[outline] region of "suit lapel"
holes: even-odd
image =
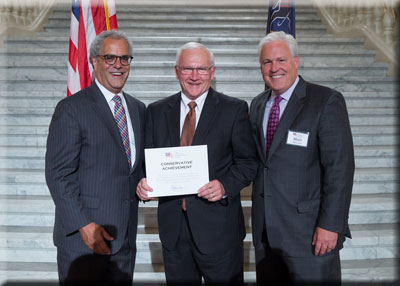
[[[211,127],[215,117],[217,115],[218,105],[219,101],[217,93],[211,88],[210,88],[207,96],[204,103],[198,123],[196,128],[195,133],[193,140],[192,145],[201,145],[205,142],[208,131]]]
[[[211,126],[214,119],[217,113],[217,109],[219,101],[217,94],[211,87],[205,100],[204,104],[199,121],[196,128],[195,133],[193,140],[192,145],[201,145],[205,141],[207,132]],[[180,146],[180,113],[181,97],[181,93],[176,93],[172,98],[169,104],[169,108],[166,112],[166,118],[170,137],[172,146]]]
[[[141,150],[140,141],[141,143],[140,137],[143,134],[140,134],[141,129],[140,128],[140,120],[138,107],[133,101],[130,97],[123,93],[128,109],[134,134],[135,150],[135,162],[132,168],[131,169],[131,173],[135,169],[137,165],[139,160],[136,159],[139,158],[140,153],[138,152]]]
[[[169,105],[169,109],[167,109],[166,114],[165,112],[171,143],[172,147],[176,146],[180,146],[180,111],[181,97],[180,93],[176,93],[171,99],[171,100],[168,105]]]
[[[257,135],[256,133],[257,139],[257,150],[259,153],[259,157],[262,158],[264,165],[266,161],[266,140],[264,134],[263,122],[266,104],[271,94],[271,90],[267,90],[262,97],[260,101],[256,107],[255,113],[257,114],[256,120],[257,128]]]
[[[300,79],[289,100],[289,101],[281,118],[277,129],[274,136],[270,149],[267,161],[276,150],[279,145],[286,137],[287,131],[303,107],[304,104],[303,101],[306,95],[306,85],[305,81],[300,78]]]
[[[121,151],[125,153],[120,134],[109,106],[103,95],[100,90],[95,83],[91,83],[93,84],[89,88],[91,89],[87,95],[92,98],[95,103],[95,110],[99,116],[104,122],[107,128],[112,136],[111,136],[116,144],[120,147]]]

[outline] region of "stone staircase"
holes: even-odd
[[[55,9],[43,31],[32,37],[16,38],[8,37],[0,53],[0,283],[7,281],[57,281],[56,251],[52,241],[52,229],[54,217],[54,205],[44,180],[44,156],[48,126],[55,106],[66,94],[70,7],[59,5]],[[357,38],[335,38],[327,33],[315,10],[310,7],[297,7],[296,12],[297,34],[300,50],[301,74],[305,79],[340,90],[345,96],[350,116],[355,146],[356,168],[350,216],[353,239],[347,241],[341,253],[343,280],[358,283],[371,281],[377,284],[396,280],[399,258],[397,227],[399,223],[398,184],[398,153],[396,148],[398,132],[398,89],[394,78],[386,77],[387,64],[374,63],[374,52],[363,49],[364,40]],[[258,42],[265,33],[267,7],[151,7],[117,6],[118,27],[127,33],[134,43],[134,57],[131,74],[125,90],[147,104],[179,91],[173,69],[177,47],[188,41],[201,41],[214,51],[217,69],[214,84],[216,90],[249,101],[265,88],[260,74],[257,53]],[[161,248],[158,236],[156,216],[157,201],[140,205],[136,264],[134,281],[151,284],[164,282]],[[248,232],[245,241],[245,282],[255,282],[255,269],[250,224],[251,190],[248,188],[241,192]]]

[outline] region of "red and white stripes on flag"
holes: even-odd
[[[93,80],[92,75],[93,69],[89,60],[89,52],[90,46],[95,37],[104,30],[110,30],[117,29],[118,27],[116,15],[115,2],[114,0],[73,0],[71,18],[68,69],[68,75],[67,94],[68,96],[77,92],[89,86]]]

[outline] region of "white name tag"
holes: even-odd
[[[300,146],[303,147],[307,147],[308,142],[309,132],[306,133],[302,132],[293,131],[289,130],[288,133],[287,142],[285,143],[292,145]]]

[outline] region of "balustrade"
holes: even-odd
[[[0,36],[11,32],[16,33],[23,33],[25,34],[34,32],[40,29],[43,23],[47,18],[47,16],[51,10],[56,0],[34,0],[36,1],[28,0],[2,0],[0,3]]]
[[[377,55],[376,59],[388,62],[390,64],[389,69],[389,74],[393,74],[397,71],[398,61],[396,53],[398,46],[398,37],[399,16],[396,7],[398,1],[392,0],[355,0],[351,1],[347,4],[342,2],[338,4],[325,5],[324,0],[314,0],[314,4],[318,9],[323,20],[328,26],[328,30],[339,36],[364,36],[366,39],[366,48],[372,48],[377,51]]]

